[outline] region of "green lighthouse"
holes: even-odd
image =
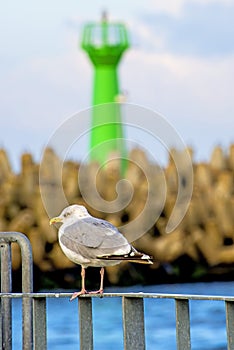
[[[118,153],[120,157],[123,157],[125,148],[122,129],[120,105],[118,103],[118,98],[120,94],[118,80],[117,68],[123,53],[129,46],[127,32],[125,26],[121,23],[109,23],[104,13],[100,23],[92,23],[85,25],[83,33],[82,43],[82,47],[87,53],[94,67],[93,106],[90,140],[90,159],[103,164],[107,161],[112,153]]]

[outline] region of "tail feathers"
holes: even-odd
[[[99,259],[112,261],[110,260],[116,260],[127,261],[136,263],[147,264],[153,264],[153,257],[150,256],[146,254],[139,252],[134,249],[132,249],[128,254],[120,255],[105,255],[96,257]]]

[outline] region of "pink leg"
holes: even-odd
[[[101,278],[100,285],[100,293],[102,294],[104,290],[103,282],[104,280],[104,273],[105,271],[103,266],[100,271]]]
[[[70,298],[70,302],[71,301],[80,296],[80,295],[87,294],[87,292],[85,288],[85,268],[81,267],[81,279],[82,287],[80,292],[77,292],[73,293],[72,297]]]
[[[105,269],[104,271],[104,267],[102,267],[100,271],[101,278],[100,283],[100,289],[96,291],[88,292],[88,294],[103,294],[104,289],[103,289],[104,273]]]

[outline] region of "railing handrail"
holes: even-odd
[[[97,294],[85,294],[80,296],[77,300],[85,298],[120,298],[124,297],[133,298],[140,298],[145,299],[149,298],[156,299],[169,299],[198,300],[226,301],[234,302],[234,296],[224,295],[214,295],[192,294],[185,294],[163,293],[156,293],[134,292],[128,292],[120,293],[122,292],[113,293],[109,293]],[[14,292],[16,293],[0,293],[0,298],[33,298],[70,298],[74,294],[71,292],[53,292],[44,292],[20,293]]]

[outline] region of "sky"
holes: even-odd
[[[43,0],[39,2],[10,0],[2,4],[0,16],[0,45],[1,49],[0,62],[0,147],[6,148],[13,167],[18,168],[20,155],[24,152],[31,152],[36,160],[40,160],[41,153],[56,129],[73,115],[89,108],[91,104],[93,69],[86,55],[80,47],[82,29],[85,23],[92,21],[98,21],[103,10],[108,11],[110,21],[124,22],[128,29],[131,46],[122,59],[119,68],[119,78],[121,90],[126,94],[128,102],[157,112],[164,116],[188,146],[194,148],[194,160],[199,161],[208,161],[214,146],[220,145],[227,151],[230,143],[234,142],[234,6],[234,0],[125,0],[79,1]],[[77,161],[84,151],[82,146],[77,155]],[[131,138],[142,139],[141,135],[134,134]]]

